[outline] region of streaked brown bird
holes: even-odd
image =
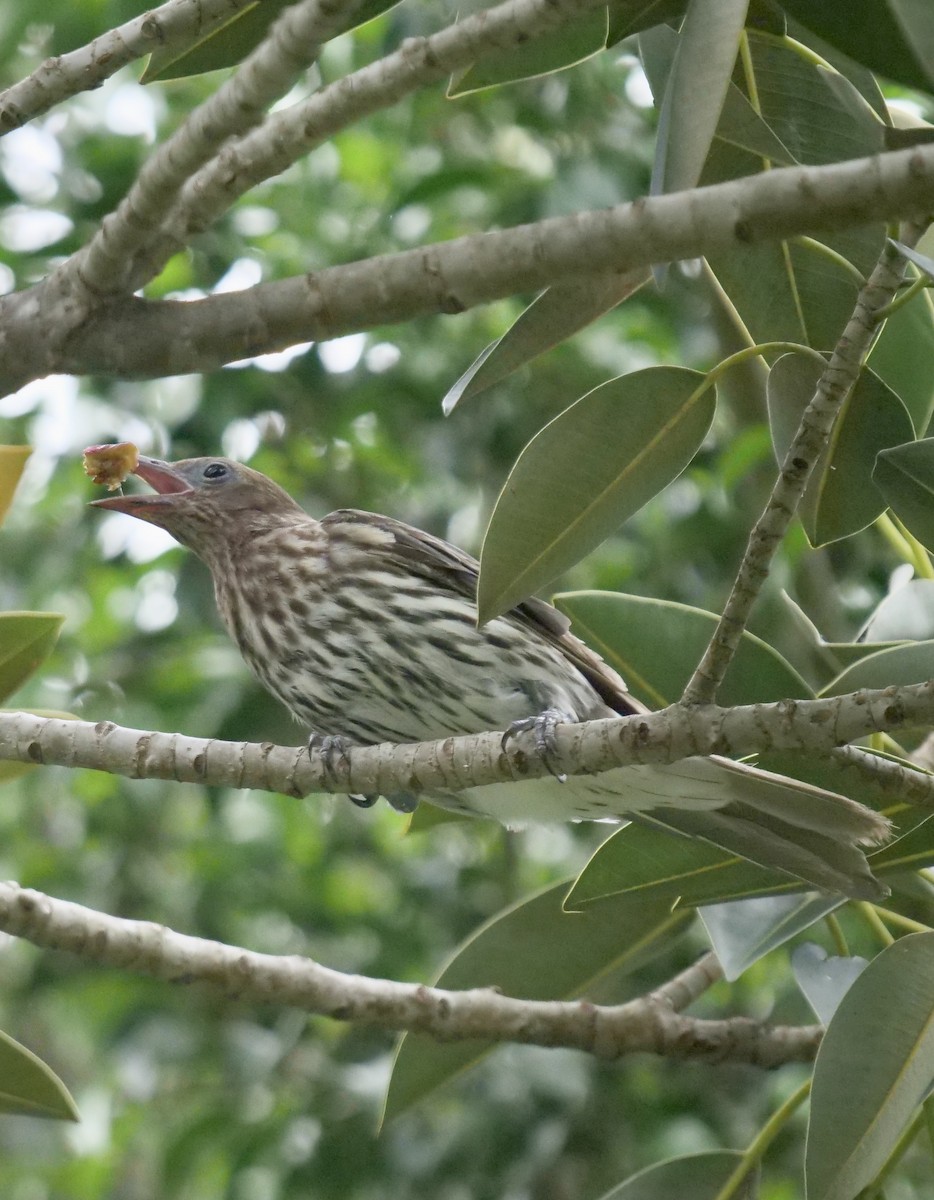
[[[211,569],[220,616],[256,677],[332,752],[348,744],[415,742],[483,731],[533,729],[545,753],[555,724],[645,712],[616,672],[568,631],[567,619],[548,604],[532,598],[478,629],[475,602],[478,563],[456,547],[393,519],[357,510],[340,510],[315,521],[276,483],[246,466],[221,458],[199,458],[170,463],[141,457],[135,471],[156,494],[121,495],[95,501],[97,507],[126,513],[166,529]],[[891,831],[885,817],[845,797],[720,757],[688,759],[671,765],[626,766],[596,777],[548,778],[483,786],[427,797],[438,804],[512,825],[533,821],[648,817],[662,808],[666,824],[827,890],[864,898],[885,894],[858,847],[880,843]]]

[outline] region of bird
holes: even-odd
[[[549,762],[556,725],[647,712],[614,669],[570,631],[568,618],[543,600],[530,598],[480,626],[475,605],[479,563],[454,545],[391,517],[345,508],[315,520],[276,482],[244,464],[217,456],[170,462],[141,455],[132,472],[154,490],[94,500],[94,507],[120,512],[160,527],[197,555],[211,572],[219,616],[256,678],[309,730],[309,747],[322,749],[327,763],[354,746],[420,742],[493,730],[504,731],[504,743],[519,731],[533,729],[538,750]],[[843,795],[720,756],[697,757],[670,764],[633,764],[593,776],[550,776],[426,794],[426,799],[457,812],[493,818],[508,826],[570,820],[663,821],[666,827],[706,841],[824,891],[875,900],[888,891],[872,874],[863,849],[884,843],[892,829],[885,816]],[[411,809],[415,799],[403,792],[388,799],[402,810]],[[367,806],[377,797],[356,797]]]

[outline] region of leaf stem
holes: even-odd
[[[824,921],[832,938],[837,955],[841,957],[849,957],[850,953],[844,932],[838,918],[835,914],[831,913],[824,918]]]
[[[808,1096],[811,1088],[811,1077],[795,1090],[779,1107],[766,1122],[743,1153],[741,1161],[713,1200],[732,1200],[748,1175],[759,1163],[768,1148],[787,1123],[793,1114]]]
[[[925,276],[921,275],[908,286],[888,304],[879,309],[875,315],[877,321],[881,323],[921,293],[932,286],[932,281]]]
[[[858,901],[857,906],[867,923],[872,929],[885,947],[891,946],[896,939],[883,922],[875,906],[867,901]]]
[[[874,905],[875,911],[881,920],[908,933],[921,933],[932,932],[932,926],[923,923],[912,919],[892,910],[879,905]]]

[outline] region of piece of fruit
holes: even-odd
[[[121,486],[126,478],[135,471],[139,461],[139,450],[134,444],[127,442],[87,447],[84,452],[83,459],[84,470],[95,484],[105,485],[111,492]]]

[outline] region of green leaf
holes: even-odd
[[[607,44],[610,48],[623,39],[638,34],[667,22],[671,24],[679,23],[687,6],[687,0],[612,0],[609,6],[609,26]]]
[[[561,905],[570,881],[562,881],[498,914],[460,946],[436,981],[438,987],[455,990],[495,986],[507,994],[532,999],[566,999],[578,996],[609,972],[632,971],[665,947],[693,919],[689,913],[672,915],[664,898],[615,900],[594,907],[585,914],[565,912]],[[483,1058],[496,1044],[481,1039],[445,1044],[420,1035],[406,1034],[399,1044],[385,1105],[384,1120],[394,1118],[434,1089]]]
[[[485,623],[538,590],[589,552],[684,470],[704,440],[714,415],[716,401],[714,388],[702,388],[703,374],[675,367],[655,367],[622,376],[591,391],[545,426],[522,451],[497,501],[483,544],[478,592],[479,621]]]
[[[789,166],[798,165],[796,159],[735,84],[729,83],[716,133],[717,137],[771,162]]]
[[[786,592],[781,594],[781,605],[777,612],[776,620],[788,626],[784,644],[789,645],[789,639],[793,638],[796,662],[806,673],[808,678],[816,680],[818,687],[824,687],[846,666],[868,655],[901,643],[902,639],[895,641],[878,643],[852,642],[838,643],[825,641],[808,617]],[[775,633],[782,637],[782,629],[776,629]]]
[[[886,0],[866,6],[846,0],[822,0],[821,4],[810,0],[783,0],[783,8],[803,25],[859,63],[864,63],[874,71],[913,88],[929,91],[934,78],[930,64],[934,61],[932,38],[933,11],[925,3],[905,4],[900,0]]]
[[[460,403],[501,381],[518,368],[567,339],[631,295],[647,281],[649,273],[645,267],[628,272],[617,272],[603,276],[592,276],[583,281],[548,288],[529,305],[501,338],[487,347],[447,393],[441,403],[446,416]]]
[[[661,708],[677,701],[719,621],[715,614],[679,603],[620,593],[586,591],[560,594],[554,598],[555,605],[572,620],[575,633],[596,650],[623,676],[632,692],[652,708]],[[813,697],[813,692],[797,672],[772,647],[754,635],[745,632],[719,692],[722,704],[731,705]]]
[[[926,438],[885,450],[879,455],[872,478],[892,509],[911,532],[928,549],[934,548],[934,438]]]
[[[0,1031],[0,1112],[12,1114],[73,1121],[80,1120],[77,1106],[64,1084],[45,1063],[25,1047]]]
[[[689,0],[660,109],[656,155],[651,190],[655,194],[689,190],[697,184],[719,121],[744,25],[749,0]]]
[[[642,1170],[604,1195],[601,1200],[696,1200],[716,1200],[725,1185],[743,1161],[743,1156],[736,1151],[709,1151],[661,1161]],[[751,1170],[740,1186],[729,1193],[733,1200],[754,1200],[758,1193],[757,1182],[759,1170]]]
[[[174,46],[153,52],[141,77],[143,84],[195,76],[209,71],[237,66],[252,52],[265,37],[274,21],[293,0],[260,0],[212,29],[193,44],[186,47]],[[332,39],[363,24],[395,6],[400,0],[365,0],[348,15],[347,22],[332,34]]]
[[[792,969],[799,987],[821,1024],[829,1024],[846,993],[868,965],[868,960],[859,956],[829,957],[826,950],[814,943],[805,943],[796,947],[791,956]]]
[[[24,466],[32,451],[29,447],[0,445],[0,523],[1,525],[11,504],[14,492],[21,476]]]
[[[575,882],[566,899],[565,906],[569,911],[586,911],[588,905],[613,897],[644,896],[653,903],[658,899],[687,907],[758,896],[799,892],[807,889],[807,885],[728,853],[705,842],[670,834],[655,828],[633,823],[616,832],[596,851]]]
[[[818,546],[852,535],[873,522],[886,508],[886,500],[871,480],[878,452],[913,438],[913,423],[902,401],[871,370],[864,368],[841,408],[828,441],[817,462],[798,513],[812,546]],[[769,373],[767,393],[770,424],[778,462],[782,463],[800,424],[801,416],[813,396],[822,371],[819,364],[793,352],[778,359]]]
[[[915,433],[926,433],[934,408],[934,380],[928,366],[934,357],[934,302],[928,289],[887,318],[868,358],[868,364],[885,383],[897,393],[910,413]]]
[[[845,669],[822,691],[821,695],[828,696],[844,695],[862,688],[880,688],[918,683],[934,678],[934,640],[906,643],[871,653]]]
[[[806,1179],[808,1200],[851,1200],[874,1180],[934,1080],[934,933],[920,933],[901,938],[874,959],[847,992],[827,1030],[815,1063],[806,1158]]]
[[[769,896],[717,904],[699,909],[699,914],[728,981],[736,980],[752,964],[846,903],[843,898],[824,894],[805,893],[800,895]]]
[[[0,614],[0,702],[10,695],[30,676],[49,654],[56,641],[64,619],[61,614],[34,612],[9,612]]]
[[[447,94],[453,99],[478,90],[536,77],[569,68],[591,57],[606,47],[608,31],[608,15],[605,7],[581,14],[559,28],[534,38],[520,45],[488,53],[452,81]]]
[[[852,311],[858,287],[853,275],[814,243],[770,242],[708,254],[708,263],[753,342],[785,340],[824,350],[834,346]],[[748,32],[759,115],[790,155],[803,164],[818,165],[877,152],[882,148],[883,126],[847,81],[830,83],[828,73],[790,47]],[[881,224],[821,235],[821,242],[865,275],[873,268],[886,234]],[[718,139],[713,143],[701,180],[704,185],[761,172],[762,158]],[[848,89],[844,100],[840,87]]]
[[[860,646],[865,647],[874,643],[890,644],[906,641],[921,641],[934,639],[934,580],[922,579],[912,579],[886,595],[868,619],[860,632]],[[876,645],[875,649],[884,648]]]

